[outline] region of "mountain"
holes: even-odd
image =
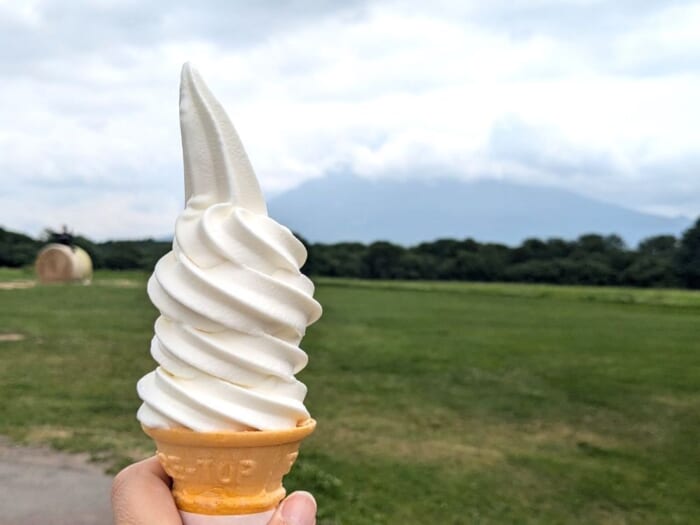
[[[484,180],[467,182],[452,178],[400,180],[392,179],[373,180],[347,175],[331,175],[309,181],[270,200],[270,215],[310,241],[329,243],[344,241],[372,242],[379,239],[405,245],[411,245],[440,238],[473,238],[479,241],[499,242],[515,246],[528,237],[573,239],[584,233],[618,234],[631,246],[652,235],[665,234],[678,235],[692,223],[686,217],[668,218],[635,211],[559,189],[521,185],[500,181]]]

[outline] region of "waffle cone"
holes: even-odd
[[[297,456],[301,441],[314,431],[316,421],[309,418],[294,428],[270,431],[243,431],[197,432],[187,429],[167,429],[143,427],[145,432],[156,442],[158,457],[166,472],[173,480],[172,492],[178,509],[191,513],[215,515],[236,515],[262,512],[274,508],[285,496],[282,479],[290,470]]]

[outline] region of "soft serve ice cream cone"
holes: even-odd
[[[148,284],[148,295],[162,315],[157,319],[150,351],[160,366],[140,380],[136,388],[143,402],[137,415],[146,433],[156,441],[159,459],[173,480],[173,495],[186,523],[245,523],[249,525],[265,523],[285,493],[281,482],[296,458],[301,440],[316,427],[303,403],[307,388],[293,376],[306,365],[307,355],[298,347],[308,325],[320,318],[321,307],[313,298],[314,284],[299,271],[307,256],[303,244],[285,227],[271,219],[250,162],[226,113],[191,66],[184,64],[181,81],[180,114],[184,161],[186,206],[176,223],[173,249],[158,262]]]

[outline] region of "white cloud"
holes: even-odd
[[[38,235],[47,227],[56,230],[67,224],[71,230],[95,239],[103,239],[107,231],[112,238],[145,238],[149,237],[164,238],[171,236],[176,217],[181,207],[180,200],[157,192],[138,191],[130,193],[103,192],[97,195],[81,196],[74,191],[63,193],[61,200],[56,200],[45,194],[41,195],[34,194],[31,203],[8,196],[0,196],[0,207],[33,234]]]
[[[699,3],[629,2],[431,2],[429,11],[422,3],[390,2],[353,5],[335,12],[324,3],[303,2],[287,22],[268,6],[234,9],[213,3],[194,11],[184,3],[175,3],[170,10],[138,3],[90,3],[61,11],[54,2],[0,2],[0,41],[17,49],[0,53],[0,181],[7,189],[0,224],[31,232],[63,220],[97,238],[167,234],[182,196],[177,100],[179,66],[192,59],[227,108],[242,137],[265,190],[275,192],[336,169],[349,169],[368,177],[449,174],[469,178],[487,176],[560,186],[632,207],[671,214],[697,215],[700,211],[700,181],[696,174],[699,148],[700,39],[694,29],[700,21]],[[33,214],[26,212],[41,187],[42,203]]]

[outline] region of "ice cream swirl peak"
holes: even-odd
[[[267,209],[259,184],[241,141],[226,112],[210,91],[199,74],[190,64],[186,63],[182,68],[180,90],[180,122],[183,152],[185,183],[185,198],[188,203],[192,197],[197,197],[199,206],[220,202],[231,202],[258,214],[267,214]]]
[[[137,416],[144,425],[154,427],[186,427],[198,431],[286,428],[309,416],[303,402],[307,388],[293,376],[306,365],[307,355],[298,347],[307,327],[321,316],[321,307],[313,298],[314,284],[299,271],[306,258],[306,249],[290,230],[270,218],[255,174],[231,121],[193,67],[185,63],[181,78],[180,113],[185,178],[186,208],[177,220],[172,250],[158,262],[148,284],[148,296],[160,312],[150,351],[160,366],[140,380],[137,388],[143,403]]]

